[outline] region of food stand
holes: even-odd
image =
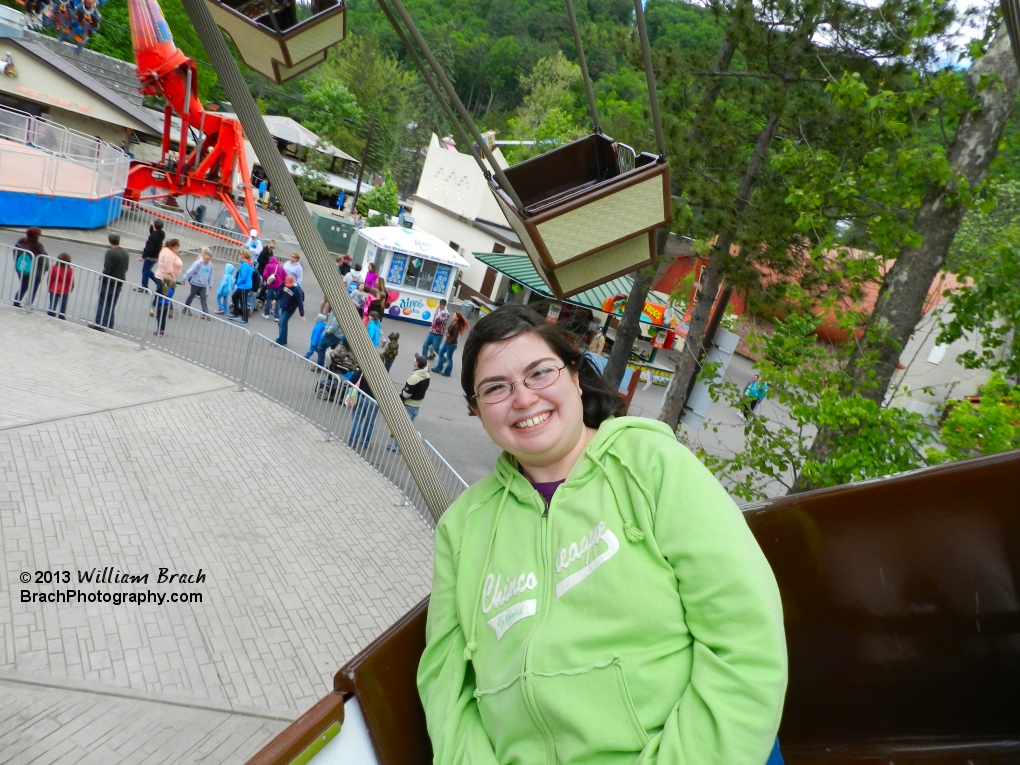
[[[367,243],[364,259],[364,269],[372,262],[384,280],[393,303],[387,311],[387,316],[430,325],[440,299],[450,300],[458,272],[471,267],[467,261],[440,239],[422,231],[392,226],[383,226],[357,230]]]

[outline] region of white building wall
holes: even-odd
[[[489,234],[476,228],[461,218],[471,221],[479,219],[509,227],[507,221],[488,188],[487,181],[472,156],[443,148],[433,133],[416,195],[443,209],[439,210],[427,204],[415,203],[413,211],[415,227],[434,235],[447,242],[456,242],[463,256],[472,266],[461,274],[462,283],[480,292],[487,266],[473,257],[473,252],[492,252],[499,242]],[[523,249],[506,246],[506,253],[526,255]],[[508,166],[501,154],[497,149],[494,154],[501,167]],[[500,276],[491,295],[498,295],[504,278]]]
[[[461,254],[472,266],[461,273],[461,282],[480,293],[487,266],[473,256],[473,252],[493,252],[497,241],[488,234],[441,211],[418,202],[414,208],[415,228],[431,234],[448,243],[453,242],[457,243]],[[506,252],[513,254],[524,254],[523,250],[507,247]]]
[[[956,399],[977,395],[981,386],[992,376],[986,369],[966,369],[956,360],[962,352],[979,349],[980,341],[978,336],[966,336],[948,346],[938,346],[936,342],[940,321],[949,321],[949,316],[944,314],[948,306],[944,303],[926,315],[918,325],[900,357],[900,361],[907,369],[898,371],[893,379],[891,405],[932,416],[940,411],[948,399]]]

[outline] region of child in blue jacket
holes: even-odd
[[[321,313],[317,315],[315,323],[312,330],[309,349],[304,357],[308,360],[312,356],[324,332],[327,319],[325,314]]]
[[[234,289],[234,281],[235,265],[228,263],[225,267],[225,271],[218,288],[216,296],[218,309],[217,307],[216,313],[221,315],[227,312],[229,298]]]

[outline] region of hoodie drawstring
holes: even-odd
[[[477,621],[477,615],[480,608],[486,574],[490,563],[499,522],[510,490],[510,481],[508,481],[499,504],[489,541],[484,564],[482,568],[478,585],[478,594],[472,612],[472,619],[470,636],[463,653],[464,661],[470,661],[478,646],[476,641]]]
[[[634,523],[635,517],[633,511],[632,506],[628,505],[628,512],[629,518],[625,518],[623,526],[626,539],[633,544],[644,540],[645,536],[644,532]],[[607,470],[605,466],[596,458],[592,457],[591,459],[603,473],[612,492],[618,508],[620,508],[622,515],[624,506],[620,501]]]

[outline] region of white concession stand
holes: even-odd
[[[367,241],[363,269],[364,274],[369,263],[375,263],[378,273],[385,280],[389,296],[397,295],[387,312],[387,316],[430,325],[440,299],[450,300],[458,272],[469,268],[470,264],[454,250],[438,238],[422,231],[393,226],[358,229],[358,234]]]

